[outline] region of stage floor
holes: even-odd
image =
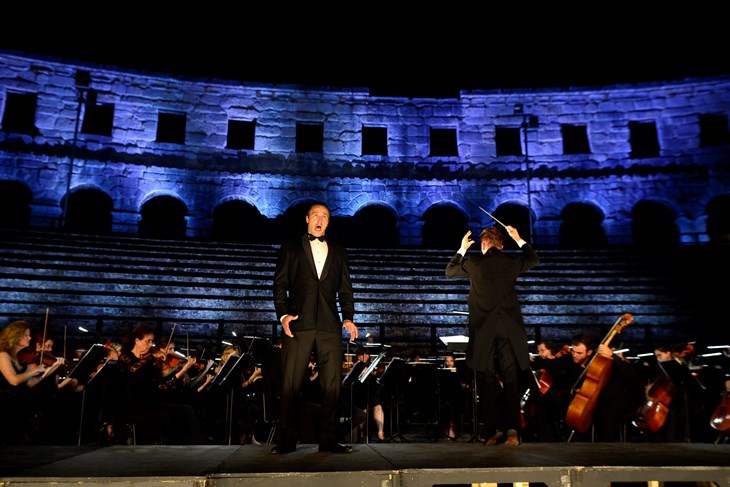
[[[259,486],[324,485],[328,487],[366,485],[381,487],[460,485],[476,483],[566,487],[570,486],[627,485],[636,482],[656,481],[670,485],[707,485],[730,486],[730,444],[568,443],[524,443],[518,447],[484,446],[478,443],[439,441],[429,443],[384,443],[354,444],[352,454],[319,453],[316,445],[299,445],[297,451],[286,455],[270,454],[271,445],[139,446],[82,447],[70,446],[28,446],[0,448],[0,485],[29,487],[37,485],[76,486],[152,485],[209,487],[247,484]]]

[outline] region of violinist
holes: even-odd
[[[121,406],[129,417],[134,417],[135,421],[143,424],[136,430],[144,434],[143,443],[167,442],[171,444],[201,444],[205,443],[199,421],[191,405],[179,402],[171,401],[164,396],[163,392],[175,387],[194,363],[194,359],[189,360],[176,372],[163,377],[161,362],[167,358],[164,350],[157,349],[153,351],[154,333],[150,326],[142,324],[135,327],[129,335],[124,339],[118,365],[122,380],[123,402]]]
[[[50,366],[57,362],[59,363],[53,376],[58,390],[67,387],[75,392],[82,392],[84,388],[83,384],[79,384],[79,380],[67,376],[68,370],[68,364],[65,357],[55,357],[53,349],[56,340],[52,337],[45,337],[45,342],[43,333],[37,333],[32,336],[30,344],[28,348],[21,352],[23,359],[36,364],[40,361],[42,356],[44,365]]]
[[[30,388],[34,387],[43,379],[51,375],[58,366],[45,367],[42,363],[35,367],[27,363],[21,363],[18,358],[18,353],[29,346],[31,337],[29,322],[23,321],[15,321],[5,326],[0,333],[0,417],[5,418],[5,423],[0,430],[0,445],[15,445],[29,443],[26,429],[33,415],[33,403],[30,396]]]
[[[177,374],[178,378],[171,387],[164,390],[162,394],[172,401],[179,401],[193,404],[195,391],[191,386],[192,382],[191,374],[197,374],[205,364],[197,362],[197,359],[193,357],[185,357],[176,351],[176,342],[169,337],[165,337],[160,341],[159,352],[154,347],[150,352],[157,355],[162,374],[164,380],[172,374]],[[181,375],[177,373],[183,371]]]
[[[35,410],[34,420],[31,425],[35,442],[46,444],[73,444],[76,433],[74,426],[80,410],[82,397],[80,393],[84,390],[84,385],[79,383],[78,379],[69,377],[67,363],[64,357],[57,357],[53,355],[54,338],[47,336],[42,331],[32,335],[30,345],[18,353],[22,361],[28,361],[31,367],[37,367],[42,359],[44,366],[51,367],[55,366],[53,373],[39,383],[31,392]]]
[[[538,356],[542,358],[549,359],[557,358],[557,356],[562,355],[563,349],[560,348],[557,343],[551,340],[545,339],[538,342],[537,347]]]

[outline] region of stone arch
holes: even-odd
[[[1,180],[0,185],[0,224],[0,228],[24,229],[30,226],[31,211],[30,204],[33,198],[32,191],[23,183],[11,180]]]
[[[730,194],[725,194],[714,197],[710,200],[706,208],[706,213],[707,217],[706,224],[706,229],[710,242],[715,243],[719,243],[730,244]]]
[[[422,218],[424,222],[422,230],[422,240],[424,248],[434,248],[438,249],[443,248],[458,249],[462,238],[469,229],[468,224],[469,219],[465,212],[452,203],[441,203],[430,206],[424,213]]]
[[[399,242],[399,238],[398,221],[396,213],[386,205],[374,203],[364,206],[355,213],[351,220],[351,224],[345,240],[348,246],[379,248],[393,248],[398,246]]]
[[[309,208],[312,204],[318,201],[313,199],[305,199],[291,205],[281,216],[277,217],[273,234],[274,238],[279,241],[303,235],[307,230],[306,216]],[[326,234],[331,235],[329,225]]]
[[[86,186],[76,188],[69,194],[67,204],[64,196],[61,201],[62,208],[65,208],[65,219],[63,227],[67,231],[71,232],[95,234],[111,234],[113,222],[112,212],[113,208],[113,200],[109,194],[95,187]]]
[[[602,210],[594,204],[581,202],[573,202],[567,204],[560,213],[561,219],[559,240],[561,246],[568,248],[599,248],[607,246],[607,238],[603,227],[603,223],[605,216]]]
[[[186,239],[187,227],[186,217],[188,214],[188,208],[182,200],[174,196],[162,194],[154,196],[146,200],[142,205],[140,211],[141,216],[138,229],[138,234],[143,237],[151,238],[174,239]]]
[[[663,203],[651,200],[641,200],[635,204],[631,211],[631,223],[632,241],[637,248],[646,249],[650,247],[664,249],[675,248],[679,243],[679,230],[677,225],[675,212]]]
[[[528,242],[532,242],[530,223],[531,211],[524,205],[519,203],[505,202],[495,209],[493,213],[494,217],[504,224],[512,226],[516,228],[523,239]],[[504,236],[504,250],[516,250],[519,248],[512,238],[507,233],[503,226],[495,222],[494,223],[502,232]]]
[[[218,241],[239,242],[266,242],[269,238],[269,220],[253,205],[249,202],[237,199],[232,199],[221,203],[214,208],[212,218],[211,238]]]

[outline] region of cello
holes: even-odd
[[[710,426],[725,435],[730,435],[730,392],[726,390],[723,394],[722,400],[713,413],[710,420]]]
[[[610,377],[614,358],[595,353],[573,387],[574,392],[566,416],[566,423],[573,429],[583,433],[589,428],[593,421],[593,415],[595,411],[599,395]],[[633,316],[627,313],[619,317],[601,343],[608,346],[615,335],[620,332],[633,321]],[[580,385],[579,389],[575,390]]]
[[[661,374],[659,378],[651,385],[645,403],[640,409],[641,418],[639,425],[643,430],[653,433],[657,432],[663,426],[666,421],[670,411],[670,404],[673,398],[677,393],[677,389],[664,368],[660,366]],[[694,346],[689,342],[683,351],[670,360],[677,360],[680,362],[690,354],[694,352]]]

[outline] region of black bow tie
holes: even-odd
[[[322,242],[326,241],[325,240],[325,236],[323,235],[318,237],[310,233],[308,233],[308,237],[310,241],[317,239],[318,240]]]

